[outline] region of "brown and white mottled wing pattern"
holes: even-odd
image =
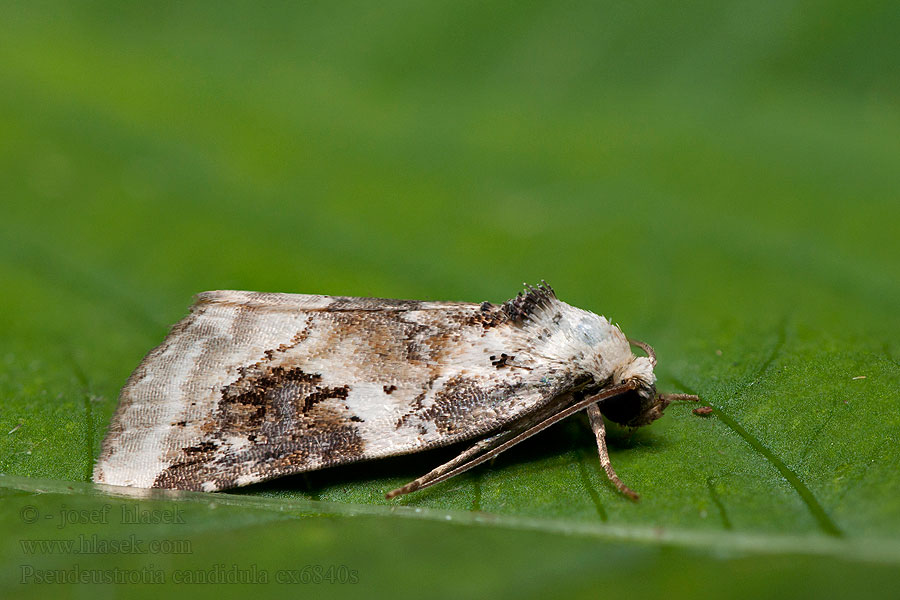
[[[122,390],[119,405],[94,472],[95,482],[140,487],[159,487],[213,491],[338,464],[407,453],[481,436],[541,407],[563,392],[571,391],[586,383],[556,356],[544,356],[534,341],[541,332],[527,331],[527,312],[558,302],[548,288],[504,305],[412,301],[227,291],[200,293],[188,316],[174,326],[165,341],[145,358]]]

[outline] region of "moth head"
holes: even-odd
[[[633,389],[603,401],[600,406],[602,414],[612,421],[628,427],[642,427],[661,417],[668,403],[657,392],[655,386],[656,377],[653,370],[656,363],[655,354],[650,346],[641,342],[629,340],[633,344],[640,347],[648,353],[647,357],[632,356],[613,376],[612,385],[632,384]]]

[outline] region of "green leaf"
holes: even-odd
[[[2,591],[96,595],[95,586],[21,586],[22,579],[86,572],[161,573],[172,591],[219,594],[224,587],[175,582],[175,570],[212,578],[267,573],[263,589],[371,596],[594,596],[604,594],[705,597],[896,595],[900,548],[900,412],[896,407],[900,378],[900,123],[892,59],[900,24],[892,4],[699,3],[689,6],[438,3],[269,6],[69,4],[0,5],[0,283],[0,476]],[[621,497],[604,477],[584,416],[569,419],[469,473],[396,501],[383,494],[449,458],[453,448],[321,471],[221,494],[126,493],[89,485],[90,473],[123,382],[200,290],[229,289],[498,302],[543,277],[571,304],[603,314],[656,349],[661,390],[698,393],[715,411],[701,418],[680,404],[647,429],[610,432],[611,460],[622,479],[642,495],[638,504]],[[110,542],[136,539],[191,544],[187,554],[109,551]],[[123,523],[121,511],[136,510],[183,515],[184,523]],[[359,582],[274,582],[275,575],[318,577],[328,570],[357,573]],[[37,543],[83,539],[107,545],[94,555]],[[154,598],[163,586],[128,587]]]

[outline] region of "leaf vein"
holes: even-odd
[[[729,530],[733,529],[733,526],[729,518],[724,504],[721,498],[715,488],[715,482],[721,477],[713,477],[711,476],[706,478],[706,484],[712,501],[718,509],[724,529]]]

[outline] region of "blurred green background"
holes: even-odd
[[[170,581],[175,566],[254,565],[267,572],[307,565],[345,565],[361,573],[358,585],[320,584],[315,590],[340,595],[594,596],[601,594],[684,597],[839,596],[853,592],[896,597],[900,562],[900,410],[900,78],[896,77],[900,13],[895,2],[390,2],[252,3],[0,2],[0,402],[0,523],[3,590],[105,598],[121,592],[119,585],[22,586],[23,568],[154,568],[167,575],[171,592],[197,595],[262,589],[296,596],[309,586],[176,585]],[[717,411],[705,420],[676,405],[650,429],[612,432],[611,457],[621,477],[643,495],[639,505],[625,500],[605,481],[584,418],[574,418],[510,451],[493,464],[392,504],[382,494],[449,457],[440,451],[280,480],[229,494],[112,498],[86,484],[123,382],[201,290],[225,289],[500,302],[543,277],[568,303],[604,314],[657,349],[661,390],[700,393]],[[176,537],[194,541],[190,555],[29,553],[21,541],[74,535]],[[105,506],[183,507],[189,516],[185,528],[109,523],[74,529],[26,521],[25,506],[53,516],[63,507],[89,510]],[[159,585],[134,590],[154,596]]]

